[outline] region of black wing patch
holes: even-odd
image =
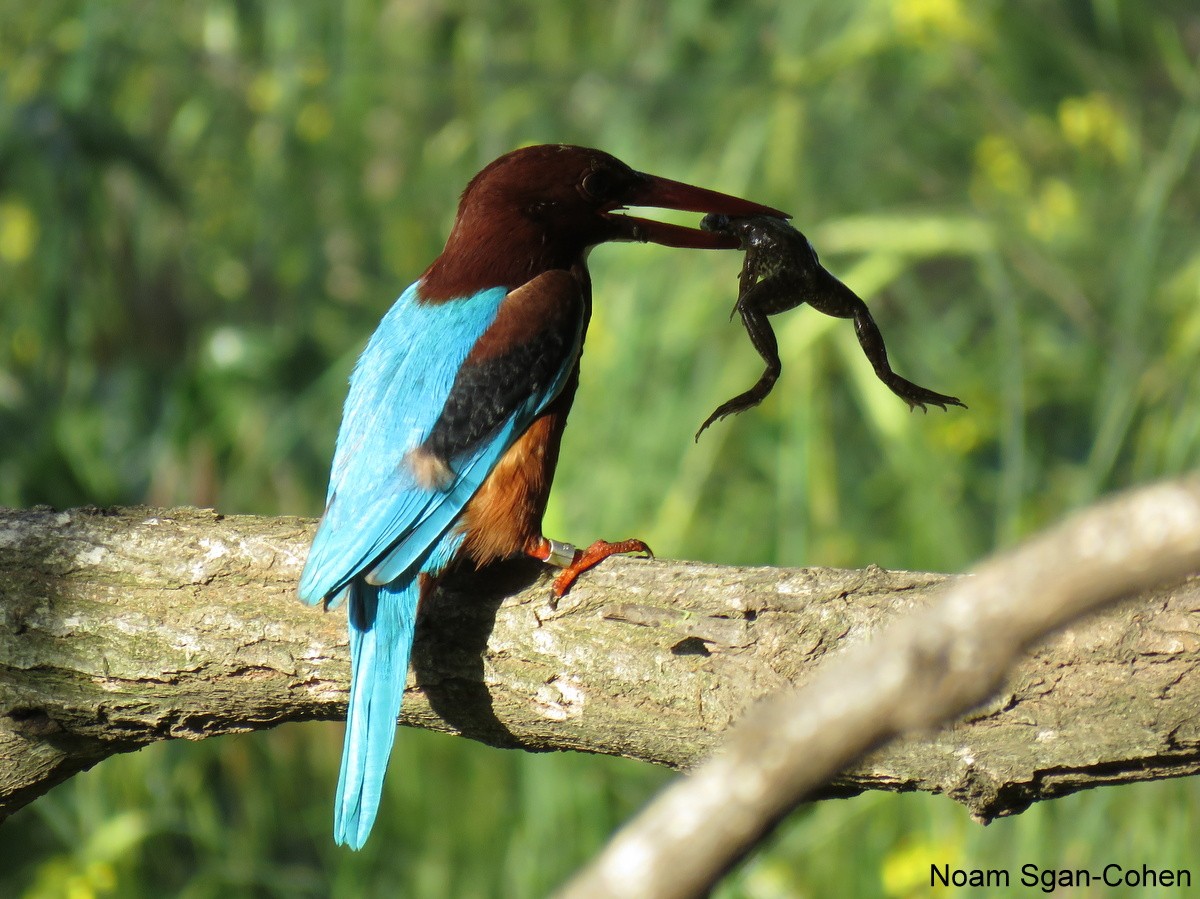
[[[427,456],[448,466],[489,439],[520,406],[536,396],[549,401],[549,391],[566,366],[574,364],[586,316],[586,302],[583,287],[575,276],[564,270],[548,270],[510,293],[502,304],[493,324],[484,332],[458,372],[441,413],[420,449]]]

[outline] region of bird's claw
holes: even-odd
[[[573,561],[555,578],[552,587],[553,601],[561,599],[570,589],[581,574],[592,568],[611,555],[629,553],[643,553],[648,558],[654,558],[653,553],[647,544],[638,539],[630,539],[614,543],[603,540],[597,540],[585,550],[576,550]]]

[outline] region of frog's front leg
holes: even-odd
[[[840,318],[853,318],[858,341],[879,379],[894,393],[906,402],[911,410],[919,405],[926,412],[926,405],[935,405],[945,409],[949,404],[966,408],[958,398],[928,390],[896,374],[890,366],[883,337],[865,303],[838,279],[827,273],[828,277],[806,299],[812,307],[825,314]]]

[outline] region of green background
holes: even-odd
[[[1193,468],[1200,453],[1200,226],[1200,13],[1193,2],[862,0],[792,3],[365,0],[319,3],[0,0],[0,504],[198,504],[229,512],[318,515],[349,368],[383,311],[439,252],[463,185],[488,160],[521,144],[560,141],[602,147],[637,168],[788,209],[831,269],[870,302],[899,372],[971,407],[913,415],[874,378],[849,325],[802,308],[776,319],[785,372],[762,406],[691,437],[714,406],[751,384],[762,367],[739,324],[727,322],[741,257],[634,245],[602,246],[591,255],[596,307],[546,532],[577,543],[639,535],[664,556],[748,564],[882,566],[955,571],[1113,489]],[[363,853],[335,849],[329,835],[341,726],[315,724],[197,744],[162,745],[106,762],[40,799],[0,828],[0,894],[23,896],[538,896],[560,882],[671,775],[643,764],[581,755],[521,755],[409,730],[399,735],[380,821]],[[873,795],[802,810],[722,887],[720,896],[923,895],[931,862],[969,867],[1200,866],[1196,785],[1172,782],[1083,793],[981,829],[945,797]]]

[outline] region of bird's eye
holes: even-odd
[[[595,169],[586,174],[580,183],[580,189],[587,198],[594,201],[603,201],[609,199],[617,186],[616,181],[612,173],[604,169]]]

